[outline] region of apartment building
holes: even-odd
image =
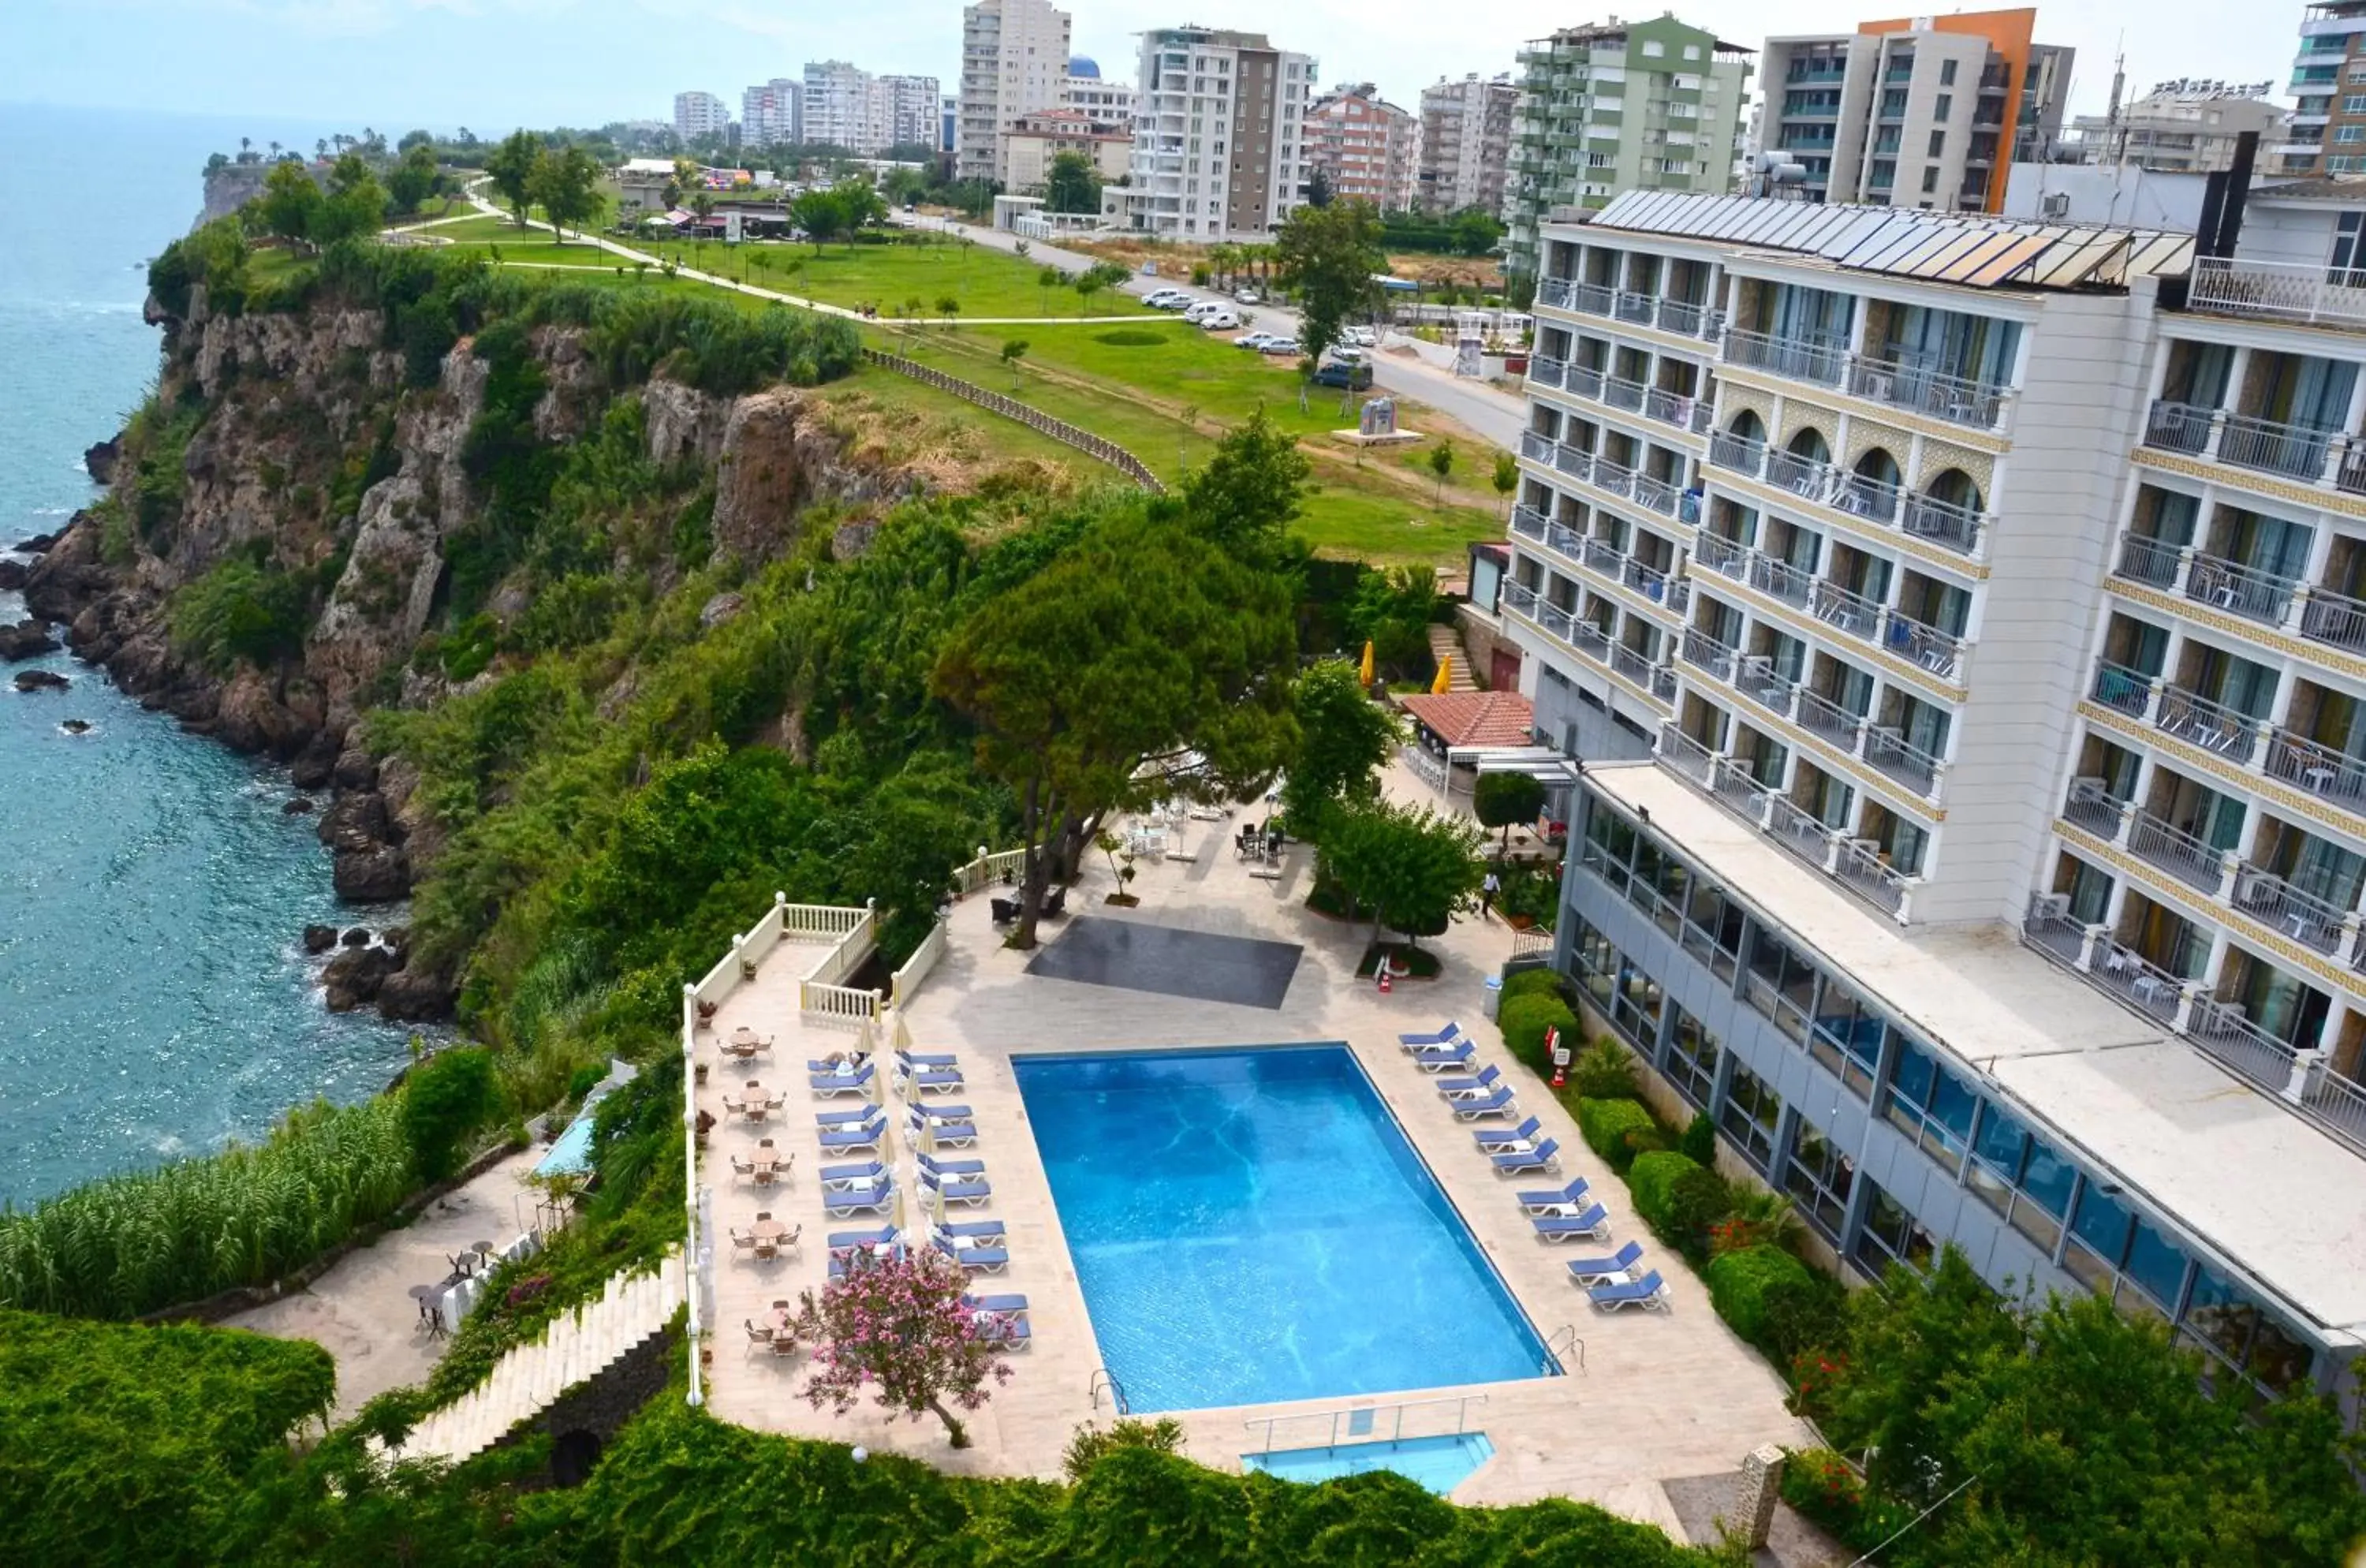
[[[1044,0],[978,0],[963,11],[963,53],[955,171],[958,178],[1009,182],[1008,155],[1001,138],[1019,116],[1058,107],[1070,60],[1071,17]]]
[[[1867,1274],[1955,1242],[1992,1282],[2103,1292],[2130,1313],[2168,1321],[2232,1392],[2324,1386],[2355,1399],[2348,1365],[2366,1320],[2366,273],[2356,269],[2366,194],[2326,182],[2228,195],[2221,180],[2202,238],[1959,214],[1629,192],[1586,223],[1547,226],[1504,627],[1519,648],[1541,741],[1583,758],[1555,957],[1651,1068],[1651,1093],[1715,1121],[1724,1158],[1786,1192],[1835,1261]]]
[[[742,94],[741,144],[751,150],[802,143],[802,85],[795,81],[778,77],[766,84],[746,87]]]
[[[2273,83],[2231,84],[2213,80],[2181,79],[2158,85],[2146,94],[2105,114],[2076,117],[2058,141],[2058,152],[2083,164],[2133,166],[2155,173],[2207,173],[2230,168],[2240,139],[2248,133],[2263,146],[2286,141],[2284,109],[2268,99]]]
[[[1503,209],[1515,114],[1520,90],[1506,73],[1485,80],[1473,72],[1457,82],[1443,78],[1421,93],[1416,203],[1426,213],[1451,213],[1476,207],[1493,215]]]
[[[1541,228],[1561,209],[1600,209],[1619,190],[1723,192],[1729,190],[1741,149],[1751,68],[1746,51],[1668,15],[1653,21],[1568,28],[1525,46],[1518,58],[1521,75],[1504,209],[1508,268],[1534,275]]]
[[[676,94],[674,99],[672,127],[675,136],[686,143],[699,138],[726,134],[731,122],[727,107],[720,96],[702,91],[687,91]]]
[[[1095,121],[1130,131],[1136,110],[1137,93],[1131,84],[1102,79],[1098,62],[1087,56],[1072,57],[1059,96],[1059,107],[1080,111]]]
[[[1301,130],[1317,71],[1313,57],[1278,49],[1262,34],[1188,26],[1150,30],[1142,35],[1130,184],[1110,193],[1110,215],[1120,228],[1189,241],[1260,241],[1269,236],[1305,197]]]
[[[941,136],[940,118],[941,98],[937,77],[872,74],[844,62],[830,61],[805,66],[802,109],[806,140],[810,143],[844,148],[856,154],[873,157],[897,145],[936,146]]]
[[[1423,122],[1419,118],[1380,98],[1373,83],[1340,85],[1318,97],[1307,112],[1301,141],[1309,175],[1318,168],[1324,170],[1335,196],[1363,199],[1386,211],[1407,210],[1414,205]]]
[[[2304,7],[2291,85],[2296,100],[2288,141],[2278,148],[2277,171],[2288,175],[2366,174],[2366,50],[2360,41],[2366,34],[2366,0],[2331,0]]]
[[[2043,159],[2059,133],[2075,51],[2034,42],[2035,10],[2017,9],[1861,23],[1855,32],[1831,36],[1768,38],[1760,57],[1767,104],[1757,147],[1805,169],[1804,189],[1810,199],[1952,210],[2000,212],[2011,162]]]
[[[1100,180],[1108,184],[1124,176],[1131,167],[1132,138],[1123,129],[1094,121],[1078,110],[1049,109],[1018,117],[1003,134],[1007,186],[1012,193],[1043,195],[1053,163],[1063,152],[1073,152],[1086,159]]]

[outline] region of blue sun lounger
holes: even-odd
[[[818,1139],[819,1146],[825,1150],[851,1152],[879,1149],[886,1133],[886,1122],[883,1118],[845,1128],[824,1128],[819,1131]]]
[[[1441,1029],[1432,1033],[1400,1033],[1401,1045],[1409,1050],[1419,1047],[1431,1047],[1448,1044],[1460,1038],[1459,1021],[1450,1021]]]
[[[1008,1254],[1004,1248],[984,1247],[961,1248],[956,1247],[949,1240],[941,1236],[934,1239],[933,1245],[940,1253],[960,1264],[964,1269],[974,1272],[1000,1273],[1008,1267]]]
[[[859,1093],[866,1090],[874,1074],[874,1068],[868,1063],[851,1073],[809,1073],[809,1085],[814,1094],[826,1098],[842,1094]]]
[[[831,1218],[841,1218],[862,1213],[884,1213],[894,1201],[893,1183],[889,1181],[872,1188],[860,1188],[823,1193],[825,1211]]]
[[[1001,1238],[1006,1233],[1004,1221],[991,1218],[968,1222],[935,1222],[936,1232],[960,1239],[982,1240]]]
[[[1616,1311],[1630,1305],[1639,1306],[1647,1310],[1666,1310],[1662,1281],[1658,1270],[1651,1270],[1637,1280],[1628,1283],[1604,1283],[1588,1287],[1589,1298],[1596,1308],[1606,1311]]]
[[[1642,1249],[1639,1242],[1630,1240],[1622,1246],[1616,1254],[1608,1258],[1594,1258],[1572,1260],[1565,1266],[1574,1280],[1582,1285],[1598,1283],[1615,1275],[1622,1275],[1631,1270],[1641,1258]]]
[[[930,1068],[921,1066],[908,1056],[899,1054],[896,1060],[896,1075],[908,1084],[916,1086],[923,1092],[953,1090],[963,1086],[963,1074],[956,1068]]]
[[[981,1206],[991,1199],[991,1183],[984,1179],[946,1179],[924,1170],[920,1176],[924,1186],[938,1192],[942,1200],[949,1202],[961,1202],[975,1206]]]
[[[1598,1240],[1608,1239],[1609,1221],[1606,1210],[1601,1203],[1594,1203],[1582,1213],[1573,1216],[1548,1215],[1532,1217],[1532,1227],[1539,1239],[1548,1242],[1559,1242],[1580,1237]]]
[[[1023,1294],[1012,1293],[982,1295],[974,1295],[965,1292],[961,1299],[963,1305],[968,1309],[1004,1313],[1026,1313],[1029,1309],[1028,1298]]]
[[[1573,1178],[1561,1190],[1528,1190],[1515,1193],[1515,1201],[1530,1213],[1546,1213],[1567,1208],[1573,1213],[1583,1204],[1589,1187],[1587,1179],[1582,1176]]]
[[[857,1107],[819,1111],[815,1113],[816,1125],[826,1127],[840,1127],[866,1121],[880,1111],[877,1106],[867,1103]]]
[[[1490,1155],[1498,1174],[1516,1174],[1530,1171],[1553,1171],[1558,1169],[1558,1145],[1556,1141],[1549,1138],[1531,1148],[1527,1147]]]
[[[1541,1131],[1540,1121],[1532,1114],[1513,1129],[1477,1129],[1471,1134],[1476,1144],[1483,1148],[1533,1141]]]
[[[1469,1068],[1475,1057],[1476,1046],[1466,1039],[1448,1046],[1425,1047],[1414,1050],[1413,1056],[1414,1065],[1425,1072],[1441,1073],[1452,1068]]]
[[[828,1233],[827,1247],[833,1252],[861,1247],[873,1247],[892,1244],[896,1240],[897,1233],[894,1225],[882,1225],[872,1230]]]
[[[925,1152],[920,1152],[916,1156],[918,1164],[924,1171],[955,1175],[981,1175],[986,1168],[982,1159],[969,1158],[952,1160],[941,1160]]]
[[[934,1143],[940,1147],[973,1147],[978,1139],[975,1124],[965,1121],[939,1122],[926,1121],[918,1115],[916,1108],[908,1122],[908,1133],[916,1144],[920,1140],[924,1130],[932,1134]]]
[[[817,1179],[827,1188],[832,1188],[871,1184],[887,1179],[889,1168],[876,1159],[871,1161],[821,1167]]]
[[[1031,1327],[1027,1318],[979,1311],[975,1319],[980,1338],[988,1342],[1004,1344],[1015,1348],[1024,1348],[1031,1340]]]
[[[1484,1098],[1450,1101],[1449,1106],[1458,1121],[1470,1122],[1484,1118],[1511,1115],[1517,1112],[1516,1101],[1511,1090],[1499,1087],[1493,1093]]]
[[[828,1277],[832,1280],[844,1279],[851,1265],[860,1267],[878,1260],[880,1255],[867,1251],[855,1252],[832,1252],[828,1258]],[[900,1241],[892,1245],[889,1255],[899,1257],[904,1255],[906,1248]]]
[[[968,1105],[945,1102],[914,1104],[909,1108],[915,1122],[924,1119],[935,1122],[966,1122],[974,1119],[974,1112]]]
[[[1496,1088],[1502,1076],[1500,1068],[1489,1064],[1475,1076],[1437,1079],[1434,1086],[1441,1096],[1449,1099],[1483,1097]]]
[[[930,1054],[911,1052],[897,1052],[898,1060],[916,1064],[921,1067],[952,1068],[957,1066],[957,1057],[952,1054]]]

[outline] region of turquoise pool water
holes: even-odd
[[[1346,1049],[1331,1046],[1018,1058],[1013,1064],[1102,1354],[1136,1413],[1351,1396],[1538,1377],[1551,1365],[1543,1345]]]
[[[1360,1443],[1243,1455],[1243,1465],[1290,1481],[1313,1483],[1382,1469],[1403,1474],[1439,1495],[1447,1495],[1493,1456],[1493,1444],[1482,1432]]]
[[[582,1174],[590,1169],[590,1151],[595,1119],[588,1108],[552,1144],[535,1169],[535,1176],[572,1175]]]

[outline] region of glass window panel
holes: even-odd
[[[2043,1142],[2033,1139],[2021,1186],[2024,1192],[2057,1219],[2067,1214],[2077,1171]]]
[[[2249,1355],[2249,1372],[2274,1393],[2282,1393],[2305,1382],[2315,1355],[2304,1342],[2289,1334],[2272,1315],[2261,1313]]]
[[[2148,1223],[2138,1221],[2133,1228],[2124,1266],[2125,1276],[2140,1286],[2164,1314],[2172,1313],[2178,1308],[2189,1261],[2183,1251]]]
[[[2187,1337],[2239,1365],[2243,1364],[2258,1314],[2257,1308],[2225,1279],[2205,1266],[2197,1270],[2185,1318]]]
[[[2018,1179],[2022,1157],[2029,1141],[2027,1134],[2012,1118],[1990,1104],[1980,1119],[1974,1152],[1980,1161],[1992,1168],[2009,1184]]]
[[[2090,1182],[2080,1193],[2071,1227],[2074,1235],[2101,1259],[2105,1268],[2116,1269],[2122,1260],[2133,1223],[2126,1211]]]

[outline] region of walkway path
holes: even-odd
[[[379,1393],[422,1382],[438,1359],[444,1341],[433,1339],[419,1326],[417,1303],[406,1294],[411,1286],[440,1281],[451,1272],[451,1258],[479,1241],[501,1246],[529,1228],[535,1191],[523,1179],[546,1150],[533,1145],[494,1167],[428,1207],[416,1220],[343,1258],[305,1290],[227,1319],[225,1324],[280,1337],[311,1339],[329,1350],[337,1364],[337,1393],[333,1419],[342,1421]]]

